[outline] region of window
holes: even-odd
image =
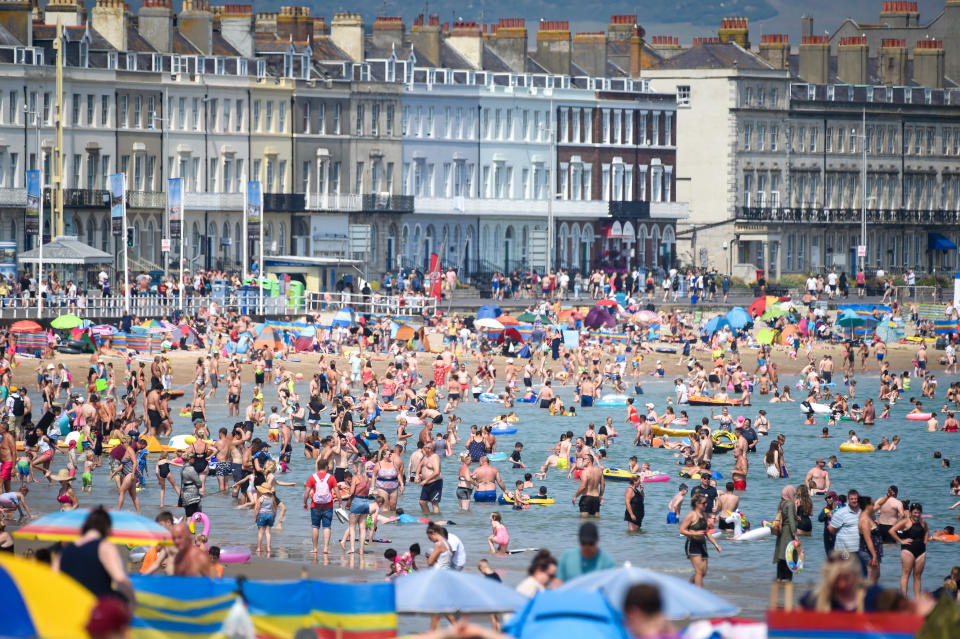
[[[72,94],[72,126],[76,127],[80,126],[80,120],[81,98],[80,94]]]
[[[856,129],[852,128],[851,127],[849,137],[849,143],[848,148],[849,152],[854,153],[857,151],[857,140],[858,134]]]
[[[643,146],[649,145],[649,141],[647,138],[647,127],[648,111],[641,111],[639,119],[639,139],[638,143]]]
[[[825,150],[829,153],[833,152],[833,132],[832,128],[828,127],[825,130]]]
[[[186,129],[186,98],[180,97],[178,101],[177,116],[178,121],[181,129]]]
[[[654,146],[660,145],[659,128],[660,113],[654,111],[652,121],[652,141]]]
[[[195,192],[199,192],[201,189],[201,173],[200,158],[192,158],[192,167],[193,189]],[[189,183],[185,179],[185,184]]]
[[[765,125],[761,124],[757,126],[757,151],[764,151],[766,142],[766,129]]]
[[[385,131],[385,135],[389,136],[393,135],[394,116],[394,112],[395,108],[393,103],[388,103],[386,107]]]
[[[81,172],[82,158],[80,154],[74,154],[72,157],[72,176],[73,180],[72,183],[75,188],[81,188]]]
[[[207,188],[208,192],[219,192],[217,181],[217,172],[218,158],[209,158],[208,165]]]
[[[199,131],[201,126],[200,121],[200,97],[194,97],[192,101],[192,111],[193,131]]]
[[[266,163],[265,192],[275,192],[275,161],[269,157]]]
[[[278,192],[287,193],[287,185],[286,181],[287,175],[287,160],[280,160],[278,163],[278,185],[279,189]]]
[[[752,205],[753,175],[748,173],[743,176],[743,202],[744,206],[749,207]]]
[[[774,152],[780,150],[778,149],[779,143],[779,127],[773,124],[770,129],[770,150]]]
[[[261,176],[262,160],[256,158],[253,162],[253,173],[251,176],[251,181],[257,181],[262,179]]]
[[[144,157],[142,153],[138,153],[134,155],[134,173],[133,178],[134,190],[143,191],[143,178],[144,176],[143,171]]]
[[[309,101],[304,101],[302,108],[302,124],[301,131],[305,134],[309,134],[311,126],[311,109]]]
[[[19,114],[18,102],[19,94],[16,90],[12,90],[9,92],[8,107],[8,122],[12,124],[17,123]]]
[[[147,191],[155,191],[155,156],[152,155],[147,157],[145,189]]]
[[[286,131],[286,102],[281,100],[278,104],[278,132],[282,133]],[[224,128],[226,129],[226,125]]]
[[[562,107],[559,112],[559,142],[564,143],[568,142],[568,109]]]
[[[743,149],[747,151],[751,150],[751,146],[752,124],[748,123],[744,125],[743,132]]]
[[[373,136],[379,136],[379,130],[380,106],[378,103],[374,103],[371,107],[371,123],[370,134]]]
[[[273,132],[273,109],[274,105],[273,101],[266,101],[265,114],[265,119],[264,123],[265,127],[265,132]]]
[[[749,107],[753,100],[753,91],[752,87],[745,87],[744,92],[744,106]]]
[[[235,99],[235,113],[234,130],[237,132],[241,132],[243,128],[243,109],[244,103],[242,99]]]
[[[764,106],[765,92],[764,87],[758,87],[757,92],[757,106],[762,107]]]
[[[134,99],[134,107],[133,120],[134,128],[142,128],[142,109],[143,103],[142,96],[136,95]]]
[[[90,128],[96,126],[95,109],[95,96],[89,93],[86,97],[87,115],[87,124]]]
[[[690,99],[691,87],[688,85],[677,85],[677,105],[680,107],[690,107]]]
[[[334,117],[333,126],[334,130],[333,133],[337,135],[341,135],[341,113],[342,107],[341,103],[336,103],[334,106]]]
[[[622,128],[623,112],[618,109],[613,112],[613,123],[614,127],[613,139],[615,144],[622,144],[623,140],[622,136],[623,130]]]
[[[121,128],[128,128],[129,125],[128,120],[128,96],[124,94],[119,96],[118,118]]]
[[[664,146],[673,146],[672,133],[672,127],[673,113],[666,113],[664,120]]]
[[[385,192],[389,193],[393,193],[394,181],[394,162],[388,162],[386,168],[386,187]]]
[[[818,145],[819,129],[815,128],[811,130],[811,135],[809,151],[812,153],[817,152]]]
[[[223,131],[228,131],[230,127],[231,109],[231,101],[228,99],[224,99],[223,104],[222,123]]]
[[[602,109],[602,121],[603,143],[606,144],[610,144],[611,140],[610,121],[610,109]]]
[[[232,192],[233,188],[233,184],[232,180],[233,174],[233,159],[225,155],[223,165],[223,192]]]
[[[318,106],[317,119],[318,126],[316,131],[320,134],[325,134],[325,103],[321,102]]]
[[[305,194],[310,192],[310,179],[312,172],[312,163],[309,161],[303,161],[301,177],[302,181],[301,186],[301,192]]]
[[[362,194],[364,192],[363,187],[364,183],[363,180],[364,162],[356,162],[355,184],[355,188],[354,192],[358,194]]]
[[[356,109],[356,124],[355,133],[358,137],[363,135],[363,125],[364,109],[362,104],[357,104]]]
[[[253,105],[253,130],[259,132],[261,129],[261,100],[256,100]]]

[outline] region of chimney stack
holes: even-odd
[[[81,26],[83,23],[83,7],[75,0],[48,0],[45,9],[44,24],[57,25],[58,19],[64,27],[71,26]],[[8,4],[4,2],[1,4]]]
[[[664,58],[669,58],[683,51],[682,47],[679,43],[679,38],[675,36],[652,36],[651,40],[649,44],[658,54]]]
[[[265,34],[276,35],[277,31],[277,22],[278,16],[276,12],[259,12],[255,14],[254,21],[254,34]]]
[[[446,42],[475,69],[482,69],[483,36],[480,25],[474,21],[454,21]]]
[[[183,0],[181,11],[178,18],[178,27],[182,35],[186,38],[204,55],[210,55],[212,51],[213,31],[213,16],[210,10],[209,0]]]
[[[113,46],[120,51],[127,51],[127,34],[125,8],[123,0],[97,0],[91,12],[91,26],[98,32]]]
[[[137,20],[139,34],[154,48],[161,53],[168,53],[172,51],[172,43],[174,24],[174,14],[172,8],[171,0],[143,0],[143,4],[138,14]]]
[[[721,26],[717,33],[721,43],[726,43],[733,42],[746,49],[750,48],[749,39],[749,27],[748,18],[744,17],[728,17],[721,20]]]
[[[825,84],[829,82],[829,65],[830,51],[828,37],[824,35],[803,36],[799,49],[799,75],[804,81],[814,84]]]
[[[525,72],[527,49],[527,32],[524,18],[500,18],[498,23],[491,25],[489,34],[485,40],[488,46],[501,57],[510,68],[513,73],[520,74]]]
[[[880,15],[880,22],[892,28],[916,27],[919,26],[919,18],[918,3],[914,1],[894,0],[883,0]]]
[[[22,1],[8,0],[0,2],[0,24],[8,31],[21,43],[26,46],[32,46],[32,22],[33,10],[32,3],[28,0]]]
[[[761,36],[761,41],[759,47],[759,56],[776,69],[781,70],[789,70],[790,48],[788,34],[765,34]]]
[[[569,29],[569,22],[564,20],[540,20],[537,36],[537,43],[536,56],[537,62],[547,69],[551,74],[570,75],[571,51],[571,33]]]
[[[801,38],[811,36],[813,35],[813,28],[814,24],[813,17],[805,15],[801,17]]]
[[[311,41],[313,34],[313,21],[310,16],[310,7],[294,6],[282,6],[276,18],[276,31],[277,37],[283,40],[288,40],[292,37],[293,41],[298,42]]]
[[[585,32],[574,34],[572,48],[572,61],[584,70],[589,76],[598,77],[605,77],[607,73],[607,34],[601,30],[600,32]]]
[[[389,50],[393,47],[399,49],[402,47],[405,33],[405,26],[401,17],[397,16],[378,16],[372,26],[372,42],[375,47]]]
[[[837,75],[842,83],[857,85],[864,85],[868,83],[868,72],[867,68],[868,50],[866,35],[842,37],[839,43],[837,57]]]
[[[223,38],[243,56],[249,58],[254,57],[253,32],[253,19],[252,4],[227,4],[222,7],[219,14],[220,32]]]
[[[638,23],[637,14],[619,14],[611,16],[608,28],[608,42],[629,42],[634,34],[634,28]]]
[[[721,44],[719,37],[715,36],[709,37],[702,37],[694,37],[692,43],[693,46],[711,45],[716,45]]]
[[[928,88],[944,88],[945,57],[942,40],[936,39],[918,40],[913,53],[913,81],[920,86]]]
[[[412,43],[416,48],[429,58],[429,62],[435,66],[439,66],[441,45],[441,29],[438,15],[434,14],[429,15],[426,24],[422,13],[415,20],[409,36]]]
[[[364,25],[361,13],[339,12],[334,15],[331,25],[331,40],[355,62],[364,62]]]
[[[907,54],[905,39],[893,38],[886,38],[881,40],[879,71],[881,83],[890,86],[904,86],[907,82],[906,70]]]

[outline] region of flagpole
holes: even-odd
[[[121,208],[122,206],[123,248],[124,270],[124,303],[125,311],[129,316],[130,310],[130,300],[129,263],[128,252],[127,229],[126,206],[126,173],[122,173]]]
[[[37,302],[37,319],[42,318],[43,300],[41,292],[41,284],[43,276],[43,246],[44,228],[43,183],[42,160],[38,152],[39,192],[39,235],[38,275],[37,288],[38,297]]]
[[[264,266],[263,262],[264,250],[264,236],[265,214],[263,207],[263,201],[262,184],[260,189],[258,189],[259,201],[259,208],[258,210],[260,218],[259,231],[259,251],[258,268],[259,308],[260,314],[264,315],[264,298],[263,294],[264,280]]]

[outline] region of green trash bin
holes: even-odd
[[[287,291],[288,301],[291,309],[297,312],[301,312],[303,310],[305,286],[301,281],[294,280],[287,283]]]

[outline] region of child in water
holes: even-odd
[[[507,553],[509,541],[509,535],[507,529],[503,523],[499,512],[492,512],[490,518],[493,534],[488,538],[488,542],[491,554],[496,553],[498,550],[503,553]]]
[[[680,520],[680,510],[681,512],[683,502],[688,491],[688,488],[686,484],[680,484],[677,494],[672,498],[668,505],[667,524],[679,524]]]
[[[521,480],[516,480],[515,489],[511,496],[514,501],[513,508],[515,510],[529,509],[529,497],[523,492],[524,488],[524,482]]]
[[[83,472],[81,476],[82,484],[82,490],[85,492],[92,492],[92,473],[96,466],[95,456],[93,451],[87,451],[85,457]]]

